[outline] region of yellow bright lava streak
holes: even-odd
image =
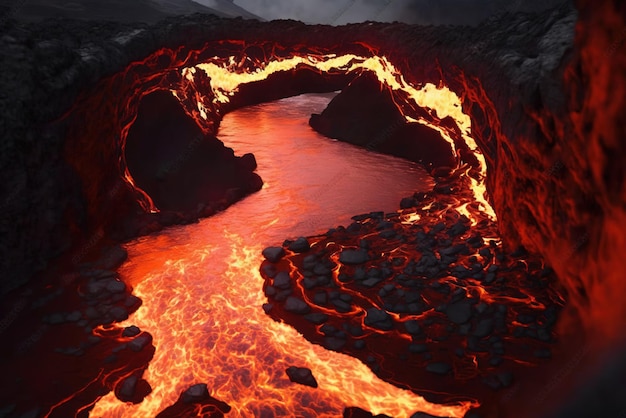
[[[291,70],[302,64],[315,68],[321,72],[338,71],[351,72],[360,69],[373,72],[380,81],[394,90],[402,91],[414,100],[417,105],[424,108],[435,109],[441,119],[449,116],[455,120],[468,147],[477,157],[480,167],[480,181],[469,176],[474,197],[479,203],[484,213],[492,220],[496,219],[495,213],[486,199],[486,187],[484,183],[486,176],[486,163],[483,155],[471,135],[471,120],[468,114],[463,113],[460,98],[452,91],[445,86],[440,88],[431,83],[426,83],[420,90],[414,87],[404,79],[403,75],[383,56],[366,58],[351,54],[339,56],[331,54],[320,56],[295,56],[287,59],[271,61],[264,66],[252,72],[237,72],[233,65],[235,61],[234,57],[230,57],[231,66],[225,66],[210,62],[199,64],[194,67],[187,67],[182,70],[182,75],[192,82],[197,69],[204,71],[210,79],[215,103],[227,103],[231,95],[235,93],[240,85],[263,80],[273,73]],[[405,116],[407,121],[423,123],[438,131],[454,150],[456,149],[453,139],[441,128],[428,122]],[[204,107],[199,107],[200,113],[204,112]]]

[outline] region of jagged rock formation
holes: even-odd
[[[192,212],[199,209],[200,215],[203,208],[213,202],[218,202],[229,194],[240,197],[260,189],[263,182],[255,172],[256,161],[253,155],[235,156],[233,150],[211,135],[205,135],[192,118],[187,115],[171,92],[162,90],[145,95],[139,106],[137,117],[129,129],[125,151],[128,168],[136,184],[148,193],[156,206],[162,210],[168,210]]]
[[[428,169],[455,166],[455,157],[451,147],[443,138],[440,133],[419,123],[407,123],[394,101],[391,92],[382,87],[374,73],[364,73],[356,78],[331,101],[321,114],[312,114],[309,123],[313,129],[326,136],[368,148],[368,149],[402,157],[422,164]]]

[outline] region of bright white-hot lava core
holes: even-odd
[[[229,225],[220,224],[220,214],[205,221],[213,232],[206,237],[206,242],[190,245],[171,246],[168,236],[139,238],[132,246],[130,258],[120,273],[134,288],[134,293],[143,300],[143,306],[121,326],[136,325],[153,335],[156,353],[144,375],[153,392],[137,405],[120,403],[112,393],[99,400],[89,416],[96,417],[153,417],[176,400],[181,392],[195,383],[206,383],[212,396],[232,406],[229,416],[336,416],[345,406],[358,406],[377,414],[382,413],[396,417],[407,417],[418,411],[444,417],[462,417],[476,402],[466,401],[444,406],[430,403],[414,393],[400,389],[377,378],[368,367],[356,359],[310,343],[288,325],[275,322],[265,315],[260,306],[266,301],[259,272],[262,248],[276,242],[259,242],[259,237],[228,233]],[[427,84],[420,88],[412,87],[385,57],[364,58],[354,55],[307,55],[272,61],[248,71],[233,57],[226,60],[216,57],[214,61],[183,69],[182,74],[188,87],[193,87],[196,73],[203,71],[211,80],[212,95],[198,95],[198,113],[205,120],[207,109],[218,109],[234,95],[240,85],[264,79],[274,72],[291,70],[302,64],[323,71],[373,71],[387,88],[404,93],[419,106],[433,110],[439,118],[451,116],[461,129],[463,138],[480,162],[478,180],[471,178],[473,192],[483,217],[496,218],[485,197],[484,180],[486,176],[485,161],[470,134],[470,118],[462,112],[459,98],[448,89]],[[284,370],[292,365],[311,368],[319,384],[318,390],[288,382]],[[416,119],[407,114],[406,107],[399,105],[408,121],[418,121],[440,131],[446,140],[456,149],[449,135],[430,121]],[[207,265],[211,265],[210,272],[204,281],[186,280],[186,276],[201,276]],[[286,220],[277,218],[258,221],[270,226]],[[456,209],[474,219],[474,214],[464,206]],[[159,251],[166,252],[166,257],[156,255]],[[174,90],[179,99],[184,92]]]

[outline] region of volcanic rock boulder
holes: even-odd
[[[290,381],[303,385],[312,387],[317,389],[318,384],[310,369],[302,367],[291,366],[286,369],[286,373]]]
[[[233,150],[227,147],[215,137],[204,134],[192,118],[186,114],[176,98],[170,92],[162,90],[146,95],[141,101],[136,119],[129,131],[126,147],[126,161],[137,186],[141,188],[149,194],[158,208],[163,210],[184,211],[192,211],[203,205],[209,205],[225,198],[231,200],[260,189],[262,182],[259,176],[252,171],[257,168],[252,154],[247,154],[242,157],[236,157]]]
[[[388,87],[382,85],[373,73],[365,72],[354,80],[335,97],[321,114],[313,114],[309,122],[310,126],[323,135],[365,147],[372,150],[401,157],[424,164],[428,168],[435,168],[444,166],[451,167],[455,165],[454,154],[451,147],[438,132],[419,123],[407,123],[394,101]]]

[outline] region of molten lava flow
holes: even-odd
[[[365,57],[349,54],[338,56],[334,54],[322,55],[313,55],[309,54],[267,62],[253,62],[248,56],[243,60],[237,60],[233,55],[227,60],[217,57],[210,62],[199,64],[194,67],[187,67],[182,70],[182,76],[192,84],[198,71],[201,70],[210,80],[211,96],[211,104],[219,110],[219,105],[229,102],[229,97],[235,95],[240,85],[260,81],[277,72],[288,71],[304,66],[326,73],[348,73],[360,70],[373,72],[382,84],[392,89],[397,94],[402,93],[411,100],[406,103],[399,103],[398,107],[405,115],[407,122],[418,122],[438,131],[455,151],[456,146],[448,131],[439,126],[437,122],[450,116],[460,128],[462,139],[479,161],[477,178],[469,176],[475,200],[480,203],[481,211],[495,221],[495,213],[486,199],[486,188],[484,182],[486,178],[486,166],[485,159],[471,135],[471,121],[468,115],[463,113],[459,97],[445,86],[438,87],[430,83],[424,84],[421,88],[417,88],[408,83],[399,71],[383,56]],[[419,107],[428,109],[431,116],[429,120],[421,116],[416,119],[411,116],[412,101]],[[208,105],[201,100],[196,103],[201,117],[206,120]],[[242,62],[252,62],[252,69],[243,66]],[[469,211],[470,218],[475,218]],[[397,103],[403,99],[396,98]]]
[[[227,234],[216,243],[211,237],[202,249],[181,248],[161,255],[168,258],[164,265],[156,254],[151,260],[149,243],[135,245],[125,276],[138,279],[135,292],[145,303],[125,325],[137,325],[153,335],[157,353],[143,376],[154,389],[139,405],[123,405],[111,394],[99,400],[90,415],[94,417],[151,417],[175,402],[182,391],[196,383],[207,383],[213,397],[229,404],[235,416],[339,416],[344,407],[354,405],[393,416],[409,416],[418,410],[438,416],[461,417],[477,403],[466,400],[443,405],[429,403],[418,395],[381,381],[359,360],[310,344],[290,326],[272,321],[260,308],[265,300],[259,271],[261,247],[243,239],[242,235]],[[462,112],[460,99],[447,88],[426,84],[418,88],[410,84],[386,57],[303,53],[280,58],[273,55],[270,60],[215,56],[199,64],[186,62],[189,58],[178,58],[173,51],[159,51],[164,55],[170,54],[172,68],[178,65],[177,81],[165,81],[167,77],[144,74],[144,81],[128,72],[133,84],[135,97],[125,104],[121,140],[122,151],[126,136],[133,120],[132,110],[141,95],[159,88],[168,88],[206,132],[215,132],[222,110],[242,85],[260,81],[275,73],[308,68],[324,73],[343,74],[358,71],[371,71],[393,94],[396,104],[408,122],[419,122],[439,131],[456,152],[459,139],[476,155],[480,165],[474,169],[460,163],[455,172],[466,180],[463,184],[471,198],[458,200],[456,207],[475,224],[495,216],[485,197],[486,163],[470,134],[470,118]],[[286,378],[284,370],[291,365],[311,368],[320,386],[317,390],[292,384]],[[461,138],[453,138],[451,132],[439,126],[439,121],[450,116],[460,128]],[[210,265],[212,273],[206,274],[206,282],[187,281],[185,276],[202,275],[196,270]],[[159,210],[144,192],[142,204],[146,210]],[[120,167],[129,183],[134,184],[122,155]],[[407,224],[419,222],[419,215],[404,218]],[[154,65],[158,57],[156,53],[147,66]]]
[[[423,411],[437,416],[462,417],[474,404],[470,402],[447,405],[431,404],[415,394],[381,381],[359,360],[310,344],[289,325],[272,321],[260,308],[265,300],[261,287],[262,279],[259,273],[261,247],[248,244],[250,240],[225,232],[223,239],[232,246],[208,245],[189,254],[187,248],[180,248],[178,253],[169,252],[161,273],[142,278],[143,273],[159,266],[162,261],[153,255],[142,256],[142,252],[150,253],[149,242],[136,246],[137,255],[124,272],[143,280],[136,286],[135,293],[146,302],[126,325],[134,324],[153,333],[156,354],[144,376],[154,391],[139,405],[122,404],[111,394],[101,399],[91,413],[91,417],[152,417],[176,400],[179,393],[194,383],[205,382],[212,391],[211,395],[229,404],[234,416],[339,416],[346,405],[358,405],[374,412],[400,417]],[[293,364],[311,368],[320,386],[315,389],[289,383],[284,370]],[[205,269],[209,264],[214,272],[223,268],[224,276],[209,277],[203,282],[186,282],[186,277],[201,274],[190,269]],[[189,306],[199,307],[190,311]]]

